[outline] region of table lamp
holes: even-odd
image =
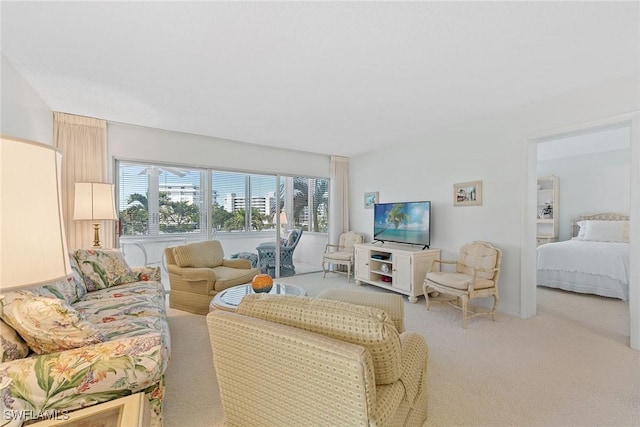
[[[74,210],[73,220],[92,220],[94,229],[94,236],[93,249],[101,248],[100,242],[99,231],[100,225],[98,221],[105,220],[116,220],[118,217],[115,209],[114,194],[114,185],[107,183],[99,183],[87,182],[85,183],[75,183]]]
[[[286,212],[285,211],[281,211],[279,215],[279,220],[281,229],[281,233],[285,233],[286,227],[287,223],[288,224]]]
[[[69,262],[64,228],[60,180],[61,153],[51,146],[11,137],[0,135],[0,300],[6,292],[31,287],[66,277],[71,271]],[[0,376],[0,404],[2,411],[0,415],[0,426],[21,425],[20,420],[5,419],[12,411],[5,411],[2,396],[9,388],[11,379]],[[0,313],[3,306],[0,301]]]

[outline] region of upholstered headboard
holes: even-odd
[[[584,220],[593,220],[616,221],[622,221],[629,220],[629,215],[625,214],[609,212],[604,212],[595,214],[579,215],[578,217],[572,218],[571,223],[572,237],[576,237],[580,230],[580,228],[577,223]]]

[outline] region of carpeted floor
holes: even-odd
[[[445,305],[435,305],[427,312],[422,297],[416,305],[405,302],[405,329],[418,332],[426,338],[430,350],[429,379],[429,414],[425,426],[637,426],[640,419],[640,353],[628,347],[628,305],[622,301],[540,288],[538,292],[538,315],[529,321],[499,313],[496,323],[485,316],[470,320],[468,329],[461,329],[460,312]],[[221,426],[223,418],[206,326],[205,317],[170,309],[169,314],[172,342],[172,359],[166,374],[165,427],[206,427]],[[330,274],[324,280],[321,274],[314,273],[287,278],[286,282],[301,285],[312,297],[325,288],[346,288],[372,292],[388,292],[377,287],[348,284],[344,275]]]

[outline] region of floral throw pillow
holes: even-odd
[[[74,256],[77,261],[87,289],[89,291],[108,288],[114,286],[138,281],[138,277],[127,264],[121,252],[117,250],[105,250],[79,249],[74,252]]]
[[[76,259],[72,251],[69,254],[69,258],[72,274],[71,276],[75,285],[77,289],[77,298],[80,299],[86,295],[87,291],[82,275],[80,268]]]
[[[0,321],[0,362],[4,362],[24,358],[28,355],[29,349],[23,339],[18,335],[14,329],[1,320]]]
[[[76,310],[63,300],[53,297],[40,296],[27,291],[19,291],[6,294],[2,302],[2,319],[18,333],[36,354],[47,354],[90,345],[106,341],[107,339],[94,325],[82,319]]]

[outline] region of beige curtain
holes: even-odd
[[[62,165],[62,189],[63,209],[68,246],[69,250],[91,247],[93,240],[93,227],[90,221],[73,221],[74,187],[75,182],[108,182],[107,138],[106,121],[97,119],[58,112],[54,112],[54,145],[63,152]],[[114,241],[114,221],[101,221],[100,228],[100,240],[103,247],[108,248],[113,247]]]
[[[328,238],[330,243],[337,244],[341,233],[349,231],[349,158],[337,156],[331,156],[330,196],[330,206],[329,221],[330,225]]]

